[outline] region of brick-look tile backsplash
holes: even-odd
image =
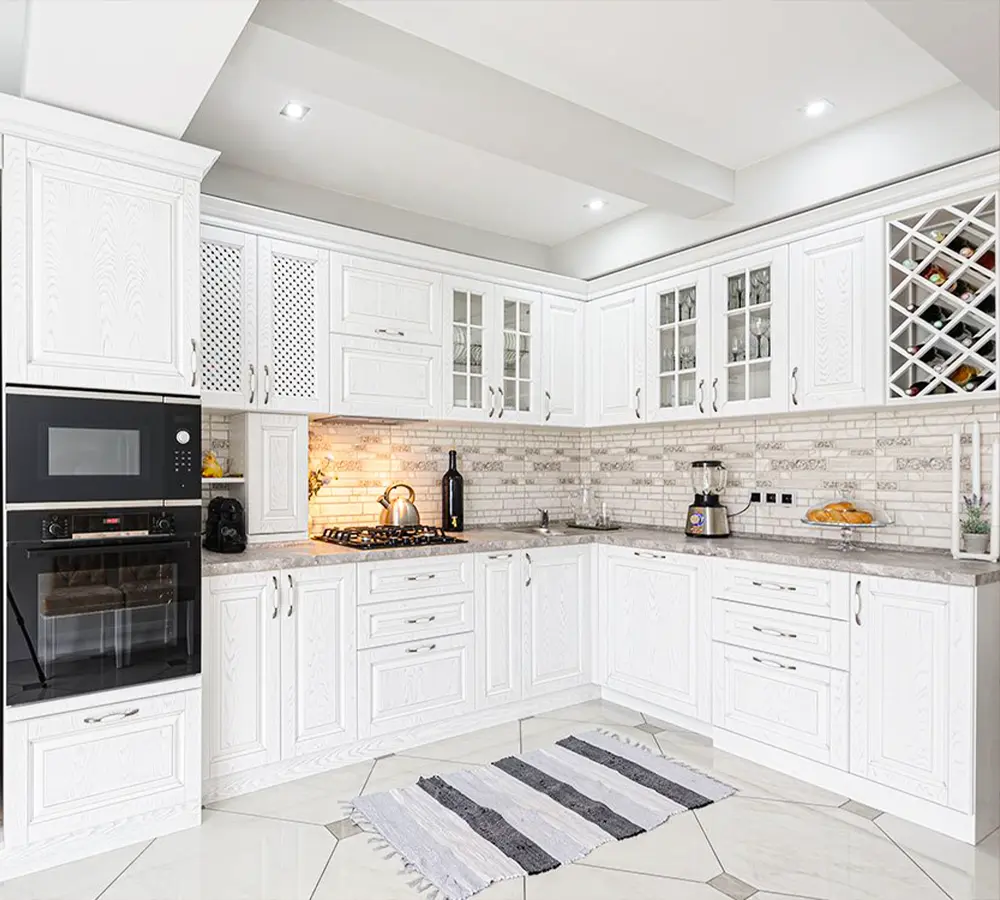
[[[465,486],[466,523],[472,527],[533,521],[538,507],[547,508],[555,520],[569,518],[581,484],[592,485],[597,500],[607,502],[613,516],[623,522],[681,528],[692,493],[688,463],[701,458],[721,459],[729,470],[729,486],[723,499],[733,512],[744,504],[751,488],[795,492],[795,508],[758,505],[733,520],[734,532],[801,537],[838,537],[838,532],[810,528],[799,521],[808,506],[843,494],[880,505],[896,524],[864,538],[881,544],[946,548],[950,545],[951,437],[956,426],[965,430],[963,467],[968,480],[971,422],[981,422],[983,438],[982,470],[988,491],[992,442],[1000,436],[1000,401],[986,400],[961,404],[847,413],[836,412],[580,430],[470,424],[424,423],[377,424],[315,422],[310,425],[310,469],[326,465],[330,481],[310,504],[310,532],[329,526],[377,522],[380,509],[376,500],[388,484],[399,481],[413,486],[424,523],[440,524],[440,479],[447,466],[447,450],[457,448]],[[225,468],[228,462],[229,420],[223,415],[205,414],[202,448],[214,450]],[[223,485],[203,490],[204,499],[227,491]]]

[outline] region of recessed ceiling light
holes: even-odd
[[[813,118],[821,116],[833,108],[833,104],[829,101],[823,98],[819,98],[808,102],[801,110],[808,117]]]
[[[301,120],[309,113],[310,107],[294,102],[289,102],[281,109],[281,115],[294,120]]]
[[[594,198],[584,205],[586,208],[592,211],[601,211],[607,205],[605,200],[598,198]]]

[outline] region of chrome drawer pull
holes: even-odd
[[[375,331],[376,334],[389,335],[401,337],[405,336],[404,332],[398,330],[394,330],[383,328],[376,328]]]
[[[138,714],[140,708],[133,708],[123,711],[112,712],[98,717],[85,717],[83,721],[87,724],[98,724],[106,722],[120,721]]]
[[[411,624],[428,623],[432,622],[436,620],[436,615],[432,615],[428,616],[409,619],[405,620],[406,624]]]
[[[428,574],[406,576],[406,580],[409,581],[430,580],[436,578],[436,573],[432,573]]]
[[[431,644],[420,647],[416,647],[406,648],[405,652],[410,654],[414,653],[418,653],[424,651],[431,651],[436,648],[436,644]]]
[[[796,666],[792,665],[786,665],[773,660],[768,660],[753,656],[753,661],[765,666],[787,670],[796,670]]]
[[[779,583],[769,582],[751,581],[753,586],[769,590],[790,591],[795,591],[797,587],[783,585]]]
[[[648,552],[633,551],[633,556],[641,558],[660,559],[664,559],[667,557],[663,554],[659,554]]]
[[[509,553],[503,554],[494,554],[488,555],[487,559],[507,559],[511,558],[513,554]]]
[[[752,629],[757,632],[763,634],[776,637],[793,639],[797,638],[797,634],[793,633],[784,632],[778,629],[762,627],[753,624]]]

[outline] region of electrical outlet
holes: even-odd
[[[754,491],[750,492],[750,503],[760,503],[762,500],[762,496],[760,491]]]
[[[765,492],[765,503],[774,505],[778,502],[777,493],[775,492]]]
[[[795,506],[796,500],[794,492],[787,491],[781,493],[780,498],[781,505],[789,506]]]

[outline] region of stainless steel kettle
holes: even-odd
[[[410,525],[418,525],[420,521],[419,513],[415,505],[415,491],[411,486],[401,483],[396,483],[388,487],[378,501],[383,508],[380,517],[380,524],[401,526]],[[393,499],[389,496],[397,489],[405,489],[408,493],[408,497],[397,497]]]

